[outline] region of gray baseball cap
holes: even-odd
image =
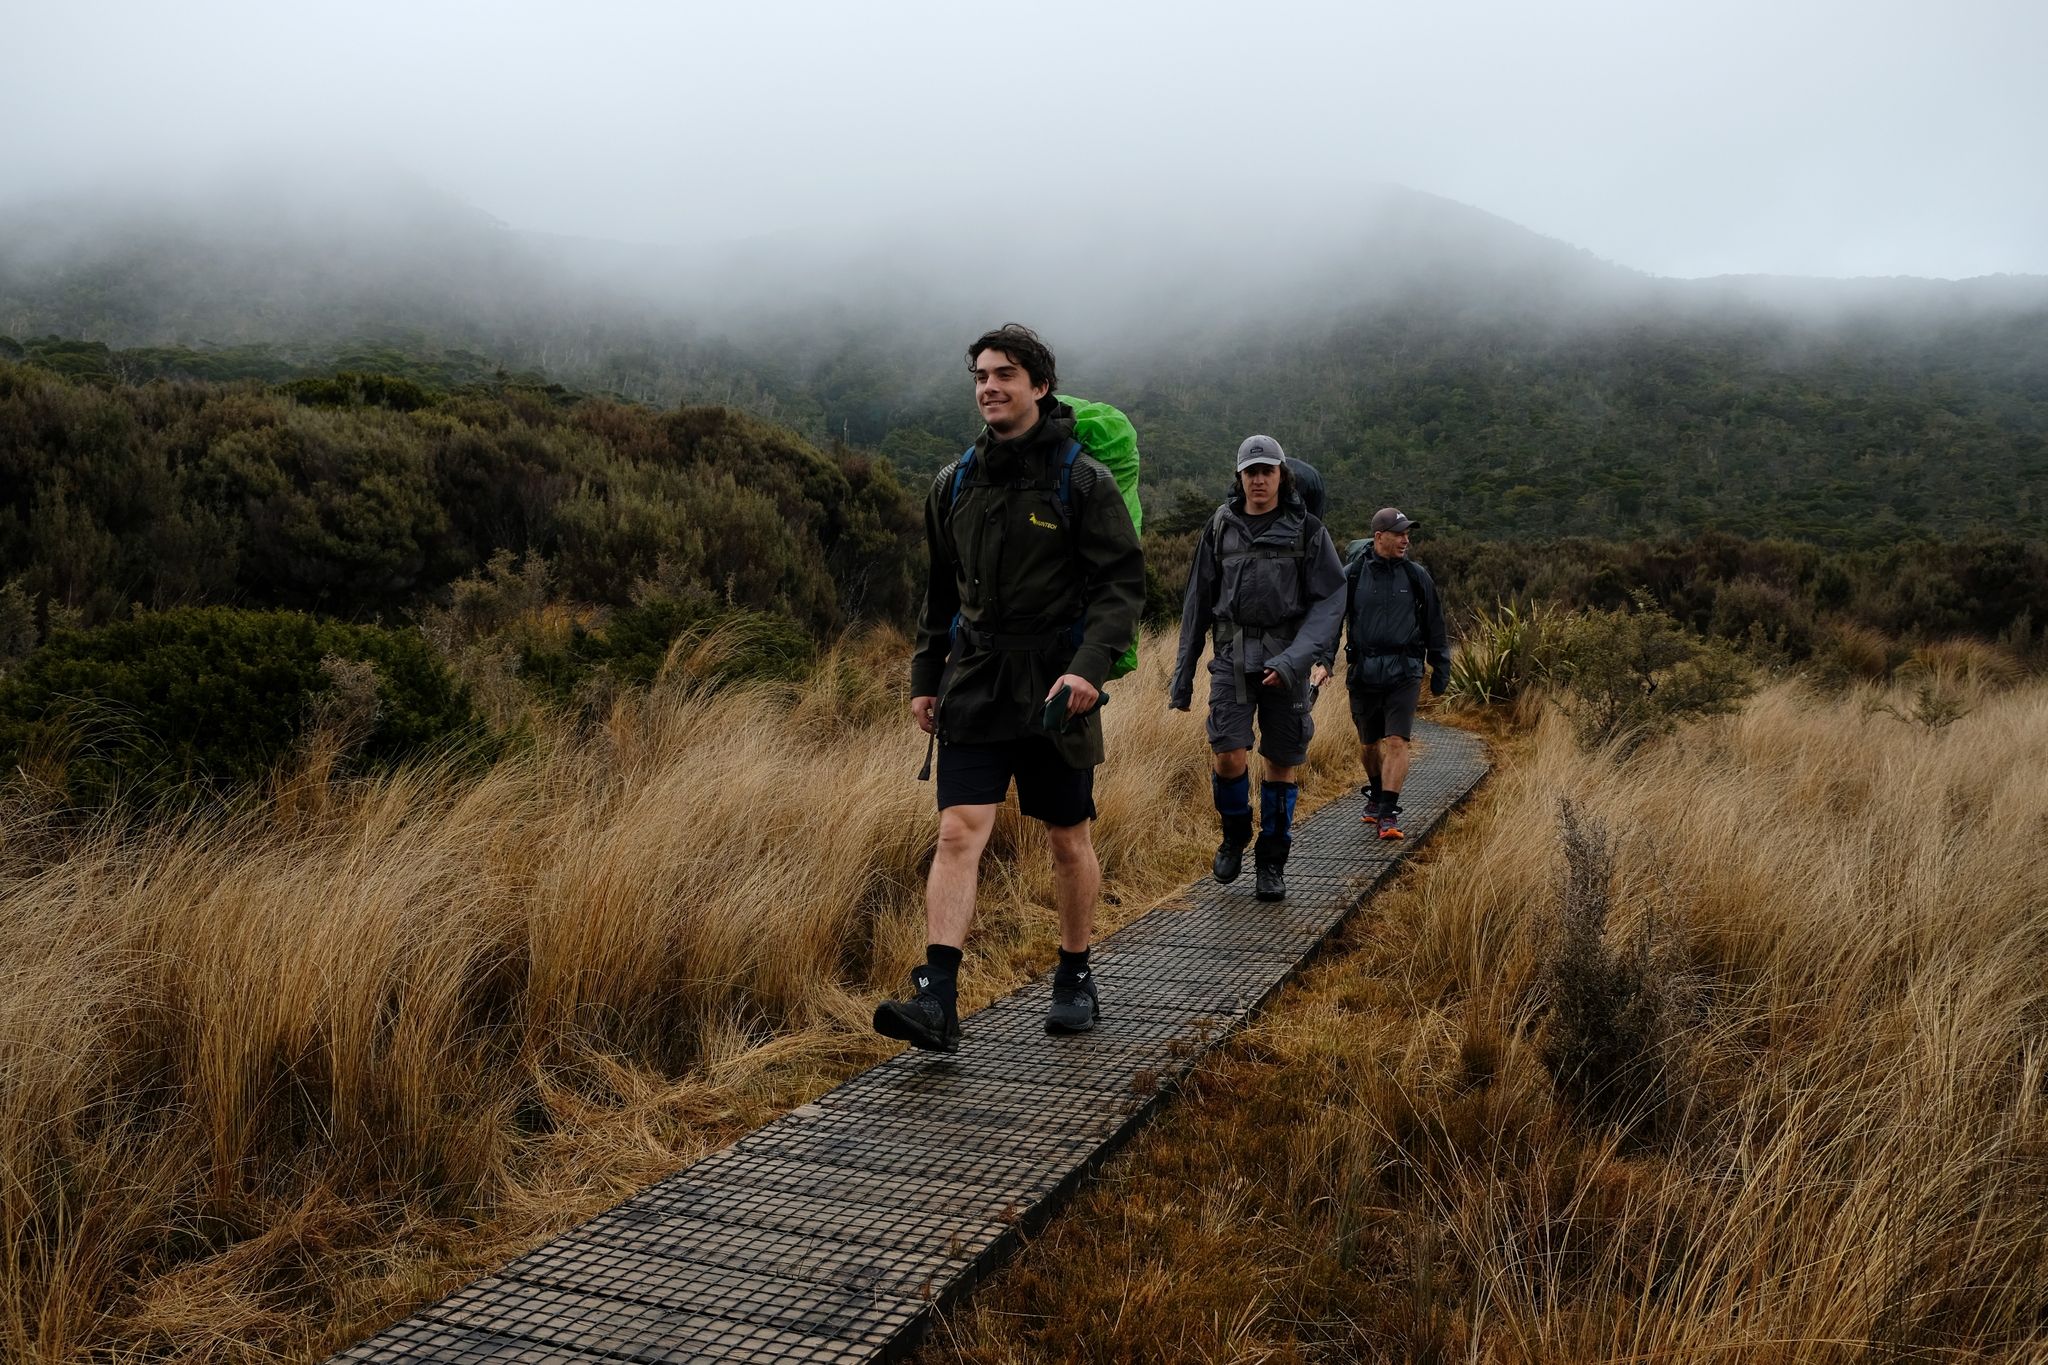
[[[1371,529],[1374,533],[1385,531],[1398,533],[1408,531],[1420,524],[1395,508],[1387,507],[1375,512],[1371,522]]]
[[[1237,451],[1236,470],[1241,471],[1249,466],[1261,464],[1283,465],[1285,460],[1284,451],[1276,439],[1265,435],[1253,435],[1243,441]]]

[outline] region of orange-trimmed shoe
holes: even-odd
[[[1383,840],[1400,839],[1405,837],[1399,826],[1397,818],[1398,808],[1384,811],[1379,816],[1377,822],[1378,837]]]
[[[1368,794],[1367,801],[1360,819],[1362,823],[1376,826],[1380,816],[1380,798]]]

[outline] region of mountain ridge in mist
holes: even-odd
[[[703,249],[522,232],[423,182],[357,171],[338,178],[242,176],[178,191],[148,190],[0,208],[0,334],[67,333],[124,345],[282,341],[300,334],[427,332],[524,353],[533,331],[617,324],[696,336],[800,328],[808,315],[894,329],[959,331],[964,318],[1026,317],[1052,334],[1124,351],[1165,331],[1320,324],[1388,305],[1423,303],[1459,312],[1527,311],[1567,325],[1644,312],[1751,309],[1809,323],[1891,311],[1912,322],[2048,303],[2048,277],[1873,282],[1755,275],[1681,281],[1643,274],[1470,205],[1395,185],[1326,191],[1319,202],[1191,200],[1172,210],[1141,210],[1105,196],[1089,207],[999,228],[967,228],[971,215],[910,215],[858,229],[823,223]]]

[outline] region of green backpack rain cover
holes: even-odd
[[[1134,425],[1122,411],[1107,403],[1087,401],[1068,395],[1056,395],[1056,400],[1069,406],[1075,414],[1075,437],[1090,456],[1106,466],[1113,475],[1135,529],[1142,535],[1142,511],[1139,495],[1140,459]],[[1110,668],[1111,680],[1131,673],[1137,666],[1137,644],[1135,633],[1132,642]]]

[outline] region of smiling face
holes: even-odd
[[[1028,371],[1005,352],[991,347],[976,355],[972,369],[977,404],[983,419],[998,438],[1008,439],[1025,434],[1038,422],[1040,401],[1049,391],[1048,385],[1034,383]]]
[[[1405,531],[1373,531],[1373,545],[1374,553],[1383,559],[1394,559],[1403,558],[1407,555],[1410,543],[1410,532]]]

